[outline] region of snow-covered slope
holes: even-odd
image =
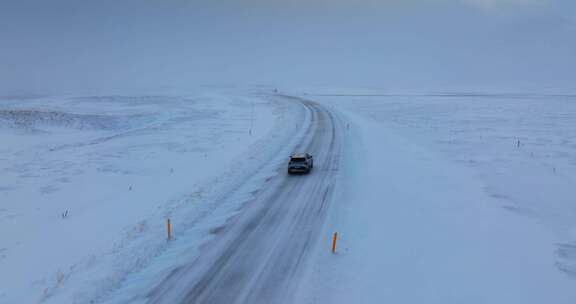
[[[197,94],[169,96],[131,96],[51,97],[27,100],[3,100],[0,106],[0,173],[0,303],[31,303],[39,301],[54,303],[86,302],[103,296],[116,287],[130,273],[143,267],[167,247],[165,240],[165,218],[172,218],[176,235],[196,219],[209,214],[219,191],[243,180],[250,171],[245,169],[258,166],[260,157],[277,156],[274,151],[294,128],[294,111],[289,103],[251,95]]]

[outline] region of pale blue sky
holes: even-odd
[[[69,91],[88,88],[104,89],[111,88],[157,87],[165,85],[183,86],[214,83],[358,86],[406,87],[495,86],[506,87],[569,86],[576,81],[576,5],[570,0],[334,0],[295,0],[289,1],[265,0],[114,0],[87,1],[81,0],[0,0],[0,92]]]

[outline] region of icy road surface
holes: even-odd
[[[148,303],[266,303],[288,301],[297,284],[299,275],[305,268],[307,258],[316,244],[325,218],[337,171],[341,145],[339,133],[340,124],[330,111],[315,103],[303,100],[297,100],[306,108],[310,121],[303,140],[297,145],[296,150],[310,152],[315,156],[315,167],[310,175],[290,176],[285,173],[285,168],[279,168],[279,174],[268,181],[268,185],[256,195],[256,199],[241,213],[218,231],[219,237],[205,248],[204,252],[189,264],[175,270],[158,286],[147,295]]]

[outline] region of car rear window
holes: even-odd
[[[291,158],[291,162],[304,162],[307,160],[304,158]]]

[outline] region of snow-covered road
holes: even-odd
[[[256,195],[254,200],[238,215],[228,221],[226,225],[215,231],[219,236],[210,244],[205,247],[201,255],[187,265],[174,270],[164,281],[146,296],[151,303],[277,303],[280,299],[289,300],[299,280],[292,278],[299,278],[317,241],[325,219],[339,162],[341,141],[339,131],[341,126],[331,112],[316,103],[299,99],[292,99],[306,107],[308,121],[303,140],[296,147],[296,151],[309,152],[315,156],[316,164],[311,174],[300,176],[288,176],[285,172],[285,168],[279,168],[276,176],[266,181],[267,185]]]

